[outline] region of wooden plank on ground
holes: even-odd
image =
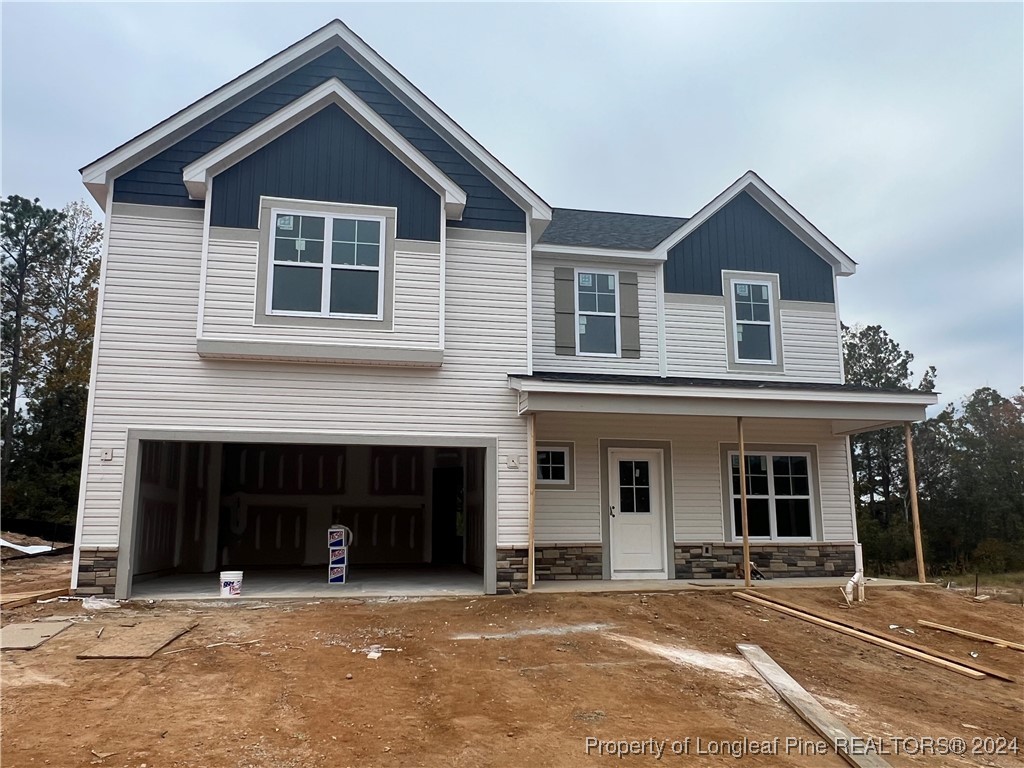
[[[179,621],[171,622],[153,620],[143,622],[131,627],[108,627],[101,640],[78,655],[78,659],[115,659],[148,658],[178,637],[195,627],[199,623],[194,621],[185,623]]]
[[[853,754],[851,750],[860,740],[837,718],[829,712],[758,645],[738,644],[737,649],[774,690],[825,740],[829,743],[839,756],[856,768],[890,768],[890,764],[876,754]]]
[[[44,623],[32,623],[10,624],[0,629],[0,649],[7,650],[32,650],[71,626],[71,622],[46,622]]]
[[[743,592],[733,592],[732,594],[739,598],[832,630],[911,657],[938,666],[974,679],[984,679],[985,674],[958,663],[950,662],[927,653],[921,652],[893,641],[866,634],[823,619],[818,618],[799,610],[795,610]]]
[[[64,588],[0,594],[0,609],[7,610],[31,604],[39,601],[68,595],[70,591],[66,586]]]
[[[952,654],[930,648],[912,641],[901,636],[895,637],[886,634],[878,630],[852,622],[845,618],[835,617],[830,614],[818,612],[807,607],[756,591],[750,589],[748,593],[769,602],[806,613],[817,618],[835,623],[860,632],[882,639],[897,643],[907,647],[966,667],[1012,683],[1016,681],[1014,677],[1000,670],[985,666],[968,659],[962,659]]]
[[[940,624],[924,620],[918,620],[918,624],[930,628],[947,632],[968,638],[1006,647],[1019,651],[1024,651],[1024,644],[1005,640],[998,638],[977,633],[955,627]]]

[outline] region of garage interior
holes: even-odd
[[[186,442],[141,440],[139,450],[130,594],[134,598],[190,599],[219,596],[219,571],[243,571],[242,597],[291,597],[480,594],[484,591],[485,448],[361,445]],[[328,527],[341,524],[352,530],[347,583],[328,584]]]

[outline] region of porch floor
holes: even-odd
[[[552,580],[536,581],[534,592],[551,593],[566,592],[570,593],[601,592],[649,592],[695,590],[732,590],[745,588],[743,579],[707,579],[697,580],[675,579],[636,579],[632,580]],[[841,588],[849,581],[849,577],[793,577],[752,581],[752,588],[759,590],[783,588]],[[920,585],[916,582],[896,579],[878,578],[868,578],[865,586],[930,586],[930,584]]]
[[[327,584],[327,565],[321,567],[280,570],[244,569],[241,596],[248,599],[279,598],[331,598],[409,596],[413,597],[483,595],[483,576],[458,567],[414,568],[353,568],[346,584]],[[220,599],[218,572],[202,574],[175,574],[137,582],[133,585],[132,599],[187,600]]]

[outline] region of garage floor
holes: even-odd
[[[293,598],[423,596],[480,595],[484,592],[483,577],[462,568],[369,569],[351,572],[346,584],[327,584],[327,566],[289,570],[243,570],[242,596],[246,598]],[[173,575],[135,582],[132,593],[132,599],[216,599],[220,597],[218,575],[210,573]]]

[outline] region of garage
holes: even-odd
[[[272,440],[189,441],[142,439],[129,442],[129,468],[135,467],[135,477],[126,477],[125,489],[135,489],[122,508],[124,540],[133,544],[120,554],[119,573],[127,575],[118,591],[135,598],[189,599],[219,596],[220,571],[241,571],[243,597],[401,596],[484,593],[489,514],[486,445],[437,445],[360,442],[279,442]],[[346,583],[329,585],[328,528],[345,525],[351,533]]]

